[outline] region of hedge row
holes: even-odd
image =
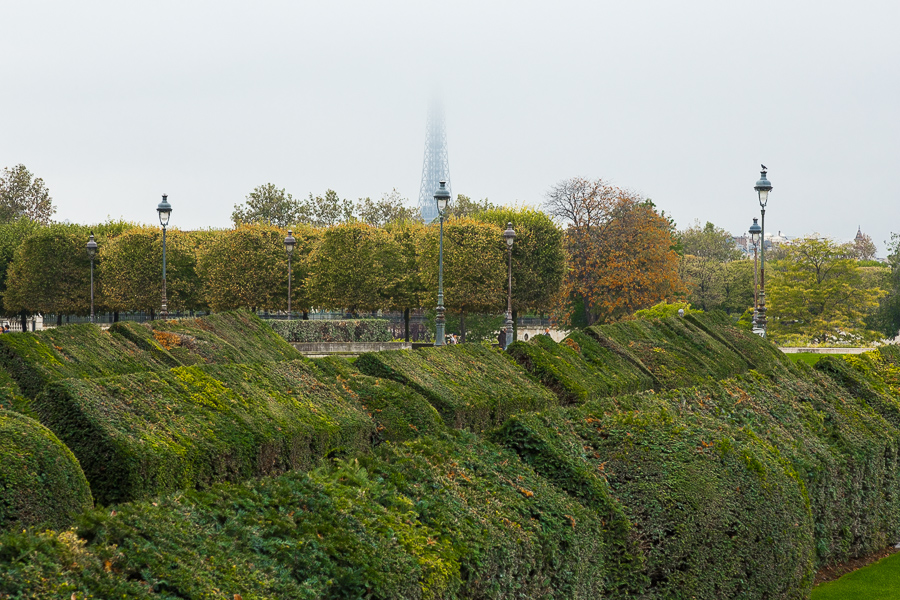
[[[389,342],[393,340],[392,333],[388,326],[389,321],[385,319],[362,319],[358,320],[335,321],[327,320],[281,320],[271,321],[271,327],[281,336],[289,342]]]
[[[552,393],[542,386],[505,353],[480,344],[463,344],[450,346],[423,348],[414,350],[396,350],[362,354],[354,364],[364,373],[371,376],[392,379],[408,386],[420,393],[436,408],[448,426],[456,428],[466,428],[478,432],[501,424],[511,415],[521,411],[540,410],[558,404],[558,400]]]
[[[511,454],[466,433],[426,438],[398,445],[385,444],[376,456],[340,462],[307,474],[297,473],[163,498],[154,503],[138,502],[86,514],[76,532],[10,533],[0,535],[0,592],[15,598],[71,597],[76,598],[211,598],[216,597],[324,599],[367,598],[400,599],[465,598],[488,599],[529,598],[591,599],[609,596],[610,552],[596,532],[604,530],[604,522],[582,504],[554,488]]]
[[[148,497],[193,487],[204,487],[218,481],[233,481],[300,468],[310,468],[320,457],[367,452],[376,427],[362,408],[319,380],[318,370],[306,360],[251,365],[211,365],[182,367],[160,372],[147,372],[102,379],[67,379],[50,384],[33,403],[41,421],[60,436],[78,458],[97,501],[104,504]]]
[[[395,381],[368,376],[363,374],[342,357],[326,357],[312,360],[320,370],[318,377],[319,381],[327,383],[350,400],[359,404],[374,420],[376,427],[376,442],[387,441],[396,442],[413,439],[421,435],[440,433],[446,431],[444,423],[437,411],[423,396],[410,388]]]
[[[561,343],[557,343],[549,336],[538,335],[526,342],[513,342],[507,350],[525,369],[556,394],[563,405],[578,404],[594,399],[653,388],[654,380],[649,372],[580,331],[576,330],[570,333]]]
[[[63,528],[69,526],[77,515],[93,506],[91,492],[77,461],[71,451],[49,430],[31,418],[13,412],[0,409],[0,506],[0,529],[13,528],[38,525],[48,527]]]

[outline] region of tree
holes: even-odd
[[[408,201],[401,196],[395,188],[391,193],[383,195],[379,201],[373,201],[369,198],[360,199],[357,204],[356,209],[359,220],[371,226],[378,227],[383,227],[389,224],[406,221],[422,221],[418,209],[407,206]]]
[[[136,227],[108,240],[99,248],[97,274],[104,301],[113,311],[145,311],[151,314],[161,306],[162,276],[162,231],[157,227]],[[166,287],[168,308],[172,310],[196,310],[204,307],[201,291],[201,283],[196,271],[196,251],[200,235],[169,228],[166,238]]]
[[[0,223],[7,223],[25,217],[45,225],[49,224],[52,216],[56,211],[52,204],[52,199],[42,178],[35,178],[32,174],[22,163],[10,169],[5,167],[0,175]]]
[[[491,210],[498,208],[485,198],[480,201],[476,201],[465,195],[458,194],[455,200],[448,205],[445,218],[462,218],[475,216],[478,213]]]
[[[675,251],[671,220],[658,212],[652,202],[635,194],[609,185],[601,180],[591,181],[580,178],[573,178],[559,183],[548,192],[545,203],[548,213],[567,224],[565,242],[568,259],[568,272],[560,297],[560,317],[571,324],[585,325],[615,320],[631,314],[636,310],[649,307],[683,292],[683,285],[678,275],[678,257]]]
[[[512,248],[512,301],[513,319],[515,323],[519,313],[531,310],[550,311],[554,299],[559,292],[565,275],[565,251],[563,245],[564,233],[547,215],[539,211],[527,209],[492,208],[474,214],[477,220],[493,224],[503,230],[511,222],[517,235]],[[505,312],[506,304],[505,300],[499,310]],[[501,248],[505,254],[506,244],[502,243]]]
[[[889,338],[895,338],[900,330],[900,234],[892,233],[891,240],[888,244],[888,259],[889,271],[885,279],[884,286],[887,292],[880,300],[878,308],[868,317],[866,322],[867,326]]]
[[[779,336],[798,335],[819,343],[846,339],[852,335],[867,335],[864,318],[878,306],[878,300],[884,293],[880,288],[864,285],[862,273],[855,259],[852,244],[839,245],[825,238],[805,238],[786,247],[787,257],[772,264],[766,286],[770,334],[777,340]]]
[[[311,224],[317,227],[323,228],[355,220],[353,202],[347,199],[341,199],[334,190],[328,189],[323,196],[317,196],[309,195],[308,205],[311,216]]]
[[[0,224],[0,296],[5,295],[8,269],[13,260],[14,256],[16,250],[28,236],[41,226],[27,217],[23,217],[6,223]],[[13,315],[7,311],[7,315]]]
[[[296,201],[285,189],[278,189],[272,182],[256,187],[246,198],[244,206],[235,205],[232,217],[233,225],[260,223],[285,228],[298,223],[310,221],[311,217],[309,206],[304,203]]]
[[[689,300],[692,305],[708,311],[722,306],[726,298],[726,267],[730,262],[741,258],[741,254],[734,244],[733,239],[730,233],[708,222],[702,227],[696,222],[692,226],[678,233],[678,244],[683,253],[679,266],[679,275],[689,289]],[[742,313],[745,307],[740,309]]]
[[[203,298],[213,311],[226,310],[238,308],[287,310],[287,258],[283,242],[287,231],[267,225],[254,225],[242,225],[231,230],[217,232],[209,239],[201,243],[198,250],[197,271],[203,284]],[[292,272],[292,309],[308,310],[310,304],[304,281],[307,275],[308,255],[315,243],[317,233],[309,227],[301,227],[293,233],[297,243],[291,260]]]
[[[372,311],[387,307],[390,303],[390,280],[386,267],[398,253],[394,240],[386,231],[360,222],[351,222],[333,226],[324,231],[321,242],[310,257],[309,273],[306,283],[314,305],[345,309],[353,313],[360,311]]]
[[[465,314],[491,312],[505,304],[507,276],[505,244],[499,226],[467,219],[449,219],[444,224],[444,304],[448,311],[461,315],[460,334],[465,340]],[[436,306],[438,282],[439,225],[433,222],[426,230],[422,253],[424,280],[428,293],[426,301],[429,306]]]
[[[396,252],[386,266],[389,275],[385,292],[390,298],[389,308],[393,310],[402,310],[404,317],[404,339],[409,342],[410,310],[423,306],[428,290],[424,278],[424,269],[422,255],[423,243],[427,229],[418,221],[400,221],[389,224],[386,230],[393,240]]]
[[[858,260],[872,260],[875,258],[877,249],[875,244],[870,236],[861,232],[859,229],[852,243],[854,257]]]

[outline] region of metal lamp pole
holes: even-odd
[[[754,308],[752,324],[754,330],[757,326],[758,306],[758,261],[757,257],[758,245],[761,233],[761,229],[757,218],[753,218],[753,224],[750,226],[749,231],[754,249]]]
[[[287,301],[288,313],[288,318],[290,321],[291,315],[291,279],[292,275],[291,262],[292,253],[293,253],[296,241],[292,234],[292,230],[289,230],[287,236],[284,240],[284,245],[288,260],[288,297]]]
[[[436,317],[436,333],[435,346],[441,346],[445,344],[445,325],[443,287],[443,224],[446,208],[450,199],[450,193],[446,186],[446,181],[440,180],[439,186],[434,195],[439,215],[440,223],[439,252],[439,283],[437,300]]]
[[[767,170],[765,166],[761,165],[762,169],[760,178],[754,187],[757,192],[761,210],[761,232],[760,271],[759,304],[757,322],[759,333],[762,337],[766,337],[767,322],[765,300],[765,236],[764,232],[765,222],[765,213],[769,192],[774,188],[767,178]]]
[[[94,307],[94,260],[98,247],[95,241],[93,232],[90,232],[89,240],[86,245],[87,253],[90,259],[90,318],[90,322],[94,323],[95,318]]]
[[[161,319],[165,320],[168,318],[166,289],[166,228],[170,218],[172,210],[171,206],[167,200],[167,194],[163,194],[162,199],[157,208],[159,218],[162,228],[162,301],[160,315]]]
[[[511,266],[511,252],[516,235],[512,227],[512,223],[508,222],[506,230],[503,233],[503,237],[506,242],[508,249],[508,301],[505,326],[506,330],[504,350],[508,347],[511,342],[513,333],[513,326],[511,306],[511,289],[512,285]]]

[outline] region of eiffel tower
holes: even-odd
[[[440,180],[445,180],[447,189],[451,189],[446,135],[442,108],[439,103],[435,102],[429,107],[426,131],[426,140],[419,198],[419,205],[421,217],[425,223],[429,223],[438,218],[437,208],[434,198],[434,192],[439,186]]]

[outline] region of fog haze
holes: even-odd
[[[172,226],[187,229],[229,226],[232,209],[256,186],[269,181],[299,197],[335,189],[342,198],[378,197],[394,188],[415,204],[421,175],[428,102],[437,95],[443,103],[454,192],[503,204],[538,205],[551,184],[572,176],[599,178],[646,194],[683,229],[697,219],[741,233],[759,213],[753,185],[764,162],[774,187],[766,214],[766,229],[794,236],[816,233],[848,241],[859,226],[878,244],[880,256],[892,230],[900,232],[897,167],[900,156],[900,35],[900,4],[889,2],[646,2],[610,3],[568,2],[294,2],[17,3],[0,1],[0,168],[22,163],[46,181],[57,208],[55,219],[89,223],[115,218],[152,223],[162,192],[173,204]]]

